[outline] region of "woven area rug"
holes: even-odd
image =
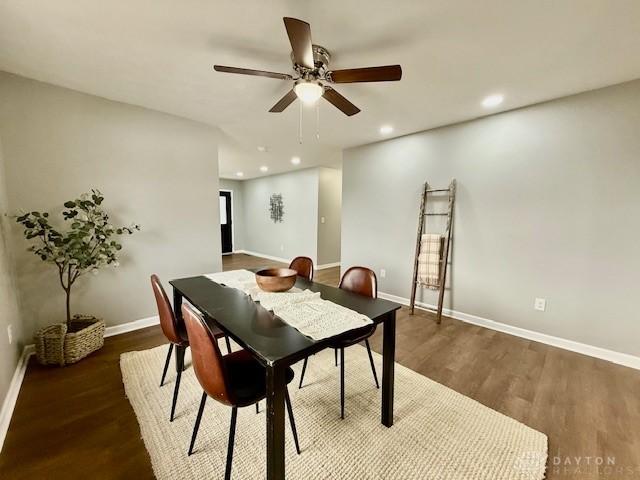
[[[345,350],[346,400],[346,419],[340,420],[339,383],[339,368],[334,366],[334,351],[326,350],[310,357],[303,388],[299,390],[297,386],[301,365],[295,365],[296,379],[289,386],[302,452],[296,455],[288,420],[285,425],[286,475],[290,480],[323,479],[437,479],[536,480],[544,478],[548,439],[545,435],[396,363],[395,390],[395,425],[390,429],[380,424],[380,391],[375,388],[366,351],[363,347],[355,346]],[[169,373],[165,385],[160,389],[159,381],[168,345],[149,350],[122,354],[120,362],[125,390],[139,421],[142,435],[157,479],[223,479],[231,409],[208,398],[194,453],[187,457],[187,450],[202,390],[190,365],[183,374],[174,423],[168,420],[176,369]],[[239,409],[232,474],[233,479],[265,479],[266,442],[264,400],[259,415],[253,407]],[[374,359],[381,377],[381,356],[374,352]]]

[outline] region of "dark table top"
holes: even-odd
[[[324,348],[330,339],[315,341],[287,324],[239,290],[221,285],[203,276],[172,280],[170,284],[186,299],[203,313],[206,321],[210,326],[217,325],[243,347],[250,351],[265,364],[271,365],[277,362],[293,363]],[[399,309],[401,305],[385,300],[368,298],[333,287],[317,283],[298,277],[296,284],[298,288],[320,292],[322,298],[351,309],[367,316],[377,323],[381,323],[390,313]]]

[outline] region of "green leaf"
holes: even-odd
[[[67,208],[72,208],[76,207],[76,203],[73,201],[68,201],[64,203],[64,206]]]

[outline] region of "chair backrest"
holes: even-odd
[[[201,316],[189,304],[183,304],[182,313],[188,334],[191,351],[193,367],[200,384],[206,393],[215,400],[227,405],[233,405],[235,400],[232,396],[229,385],[222,355],[216,340],[209,330]]]
[[[339,284],[339,288],[361,295],[376,299],[377,297],[377,279],[375,273],[370,268],[356,266],[348,269],[343,275]]]
[[[184,343],[184,339],[180,335],[180,330],[172,307],[164,289],[157,275],[153,274],[151,277],[151,282],[156,302],[162,330],[167,339],[171,342],[178,344]]]
[[[314,272],[314,267],[313,262],[311,258],[302,256],[298,256],[291,261],[289,268],[297,271],[298,275],[309,280],[313,280]]]

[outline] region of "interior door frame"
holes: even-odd
[[[230,205],[232,229],[231,227],[231,237],[232,247],[231,252],[227,253],[220,253],[223,255],[230,255],[235,253],[236,246],[235,241],[235,230],[234,207],[234,194],[233,190],[219,188],[219,192],[226,192],[230,193],[230,199],[231,205]]]

